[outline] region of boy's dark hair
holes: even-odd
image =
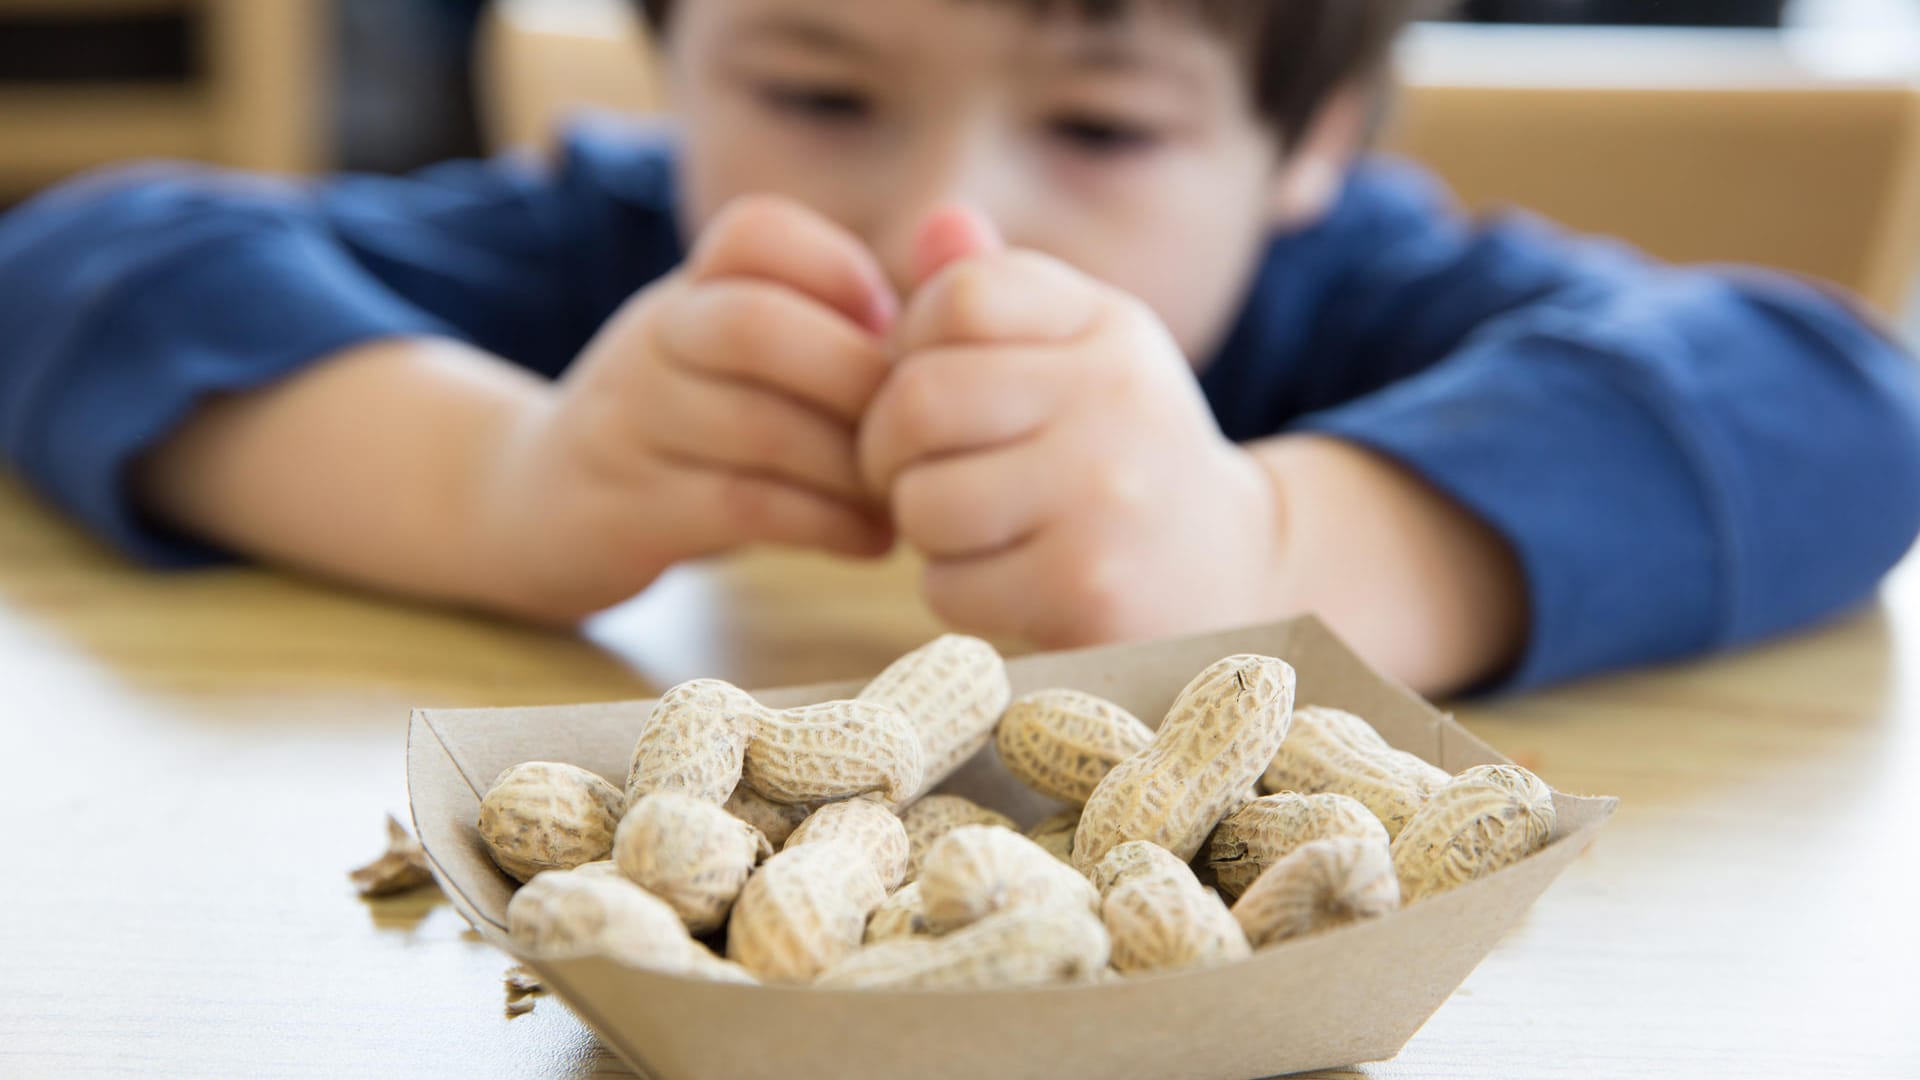
[[[1041,16],[1069,6],[1077,16],[1091,20],[1122,19],[1136,4],[1147,3],[1188,11],[1240,50],[1252,103],[1287,147],[1301,139],[1320,108],[1337,89],[1353,84],[1377,87],[1383,82],[1392,41],[1405,24],[1432,4],[1417,0],[1001,0],[1020,3]],[[656,33],[667,24],[677,0],[636,0]]]

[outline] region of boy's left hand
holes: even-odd
[[[1146,305],[1047,256],[1025,251],[989,250],[946,263],[914,294],[897,329],[898,366],[871,405],[861,430],[860,462],[869,486],[888,497],[898,534],[928,557],[924,593],[935,612],[958,626],[980,632],[1015,634],[1045,646],[1076,645],[1227,625],[1268,615],[1279,527],[1274,487],[1262,465],[1221,435],[1180,347]]]

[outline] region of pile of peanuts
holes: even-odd
[[[985,641],[949,634],[896,661],[854,699],[776,711],[722,681],[698,680],[675,687],[658,702],[639,736],[624,790],[575,765],[531,761],[505,770],[482,800],[478,829],[497,866],[522,883],[507,909],[512,942],[534,957],[598,954],[635,966],[712,980],[848,988],[976,988],[1092,981],[1234,961],[1264,947],[1386,913],[1513,863],[1548,843],[1556,818],[1550,789],[1524,768],[1479,765],[1454,776],[1388,744],[1362,718],[1332,708],[1294,705],[1295,671],[1278,658],[1238,654],[1213,663],[1185,687],[1156,731],[1113,703],[1072,689],[1043,690],[1012,701],[1004,661]],[[1013,776],[1068,808],[1023,833],[1009,817],[955,795],[926,793],[991,742]]]

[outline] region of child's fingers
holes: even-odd
[[[1077,593],[1096,586],[1080,584],[1101,570],[1080,567],[1046,531],[1013,547],[978,557],[932,561],[921,577],[923,597],[934,612],[953,626],[978,634],[1016,636],[1047,647],[1073,646],[1100,640],[1096,622],[1088,619],[1119,610],[1121,582],[1098,585],[1105,593],[1091,601],[1103,609],[1093,612],[1075,599]]]
[[[1057,414],[1073,388],[1070,371],[1045,349],[965,347],[926,351],[904,361],[877,394],[859,433],[859,459],[862,473],[872,493],[886,494],[900,470],[921,459],[982,449],[1033,435]]]
[[[850,556],[869,557],[884,554],[892,545],[891,529],[852,506],[765,476],[745,472],[690,466],[679,471],[679,484],[667,491],[662,513],[694,554],[723,552],[753,542],[819,549]]]
[[[706,227],[687,261],[687,276],[695,282],[730,277],[759,278],[783,285],[821,302],[877,336],[889,332],[899,304],[876,257],[853,234],[796,201],[777,196],[757,195],[738,198],[723,207]]]
[[[1048,516],[1061,503],[1049,485],[1054,474],[1037,470],[1033,443],[1019,443],[1010,447],[916,464],[900,474],[890,492],[894,524],[902,540],[934,560],[968,558],[1008,549],[1043,526]]]
[[[751,384],[686,375],[661,381],[653,400],[643,404],[641,419],[649,445],[673,459],[716,467],[763,473],[850,503],[866,502],[866,490],[858,468],[852,430],[811,407]]]
[[[963,204],[954,204],[937,209],[922,225],[915,241],[913,261],[913,284],[918,288],[951,263],[959,260],[1002,250],[1005,245],[997,227],[979,209]]]
[[[974,343],[1053,343],[1069,341],[1088,331],[1100,313],[1104,291],[1091,279],[1054,258],[1031,251],[1008,251],[958,261],[940,272],[915,293],[902,316],[894,336],[895,352],[904,356],[935,345]]]
[[[852,424],[858,422],[889,373],[890,364],[879,342],[810,300],[781,286],[757,281],[731,280],[692,285],[659,311],[656,342],[678,366],[705,374],[757,382],[812,404]]]

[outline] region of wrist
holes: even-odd
[[[504,402],[487,420],[473,471],[460,498],[459,526],[452,542],[464,545],[472,557],[467,572],[469,597],[481,607],[521,618],[554,623],[573,622],[586,613],[559,602],[561,592],[548,577],[557,560],[549,545],[558,522],[555,501],[564,490],[550,462],[560,394],[553,385],[544,385],[511,402]]]
[[[1243,533],[1250,541],[1240,579],[1242,602],[1247,608],[1244,621],[1263,621],[1296,613],[1300,609],[1294,598],[1299,590],[1293,576],[1296,561],[1288,557],[1291,521],[1289,487],[1284,470],[1266,457],[1245,446],[1231,445],[1240,493],[1233,501],[1245,511]]]
[[[1527,635],[1526,586],[1515,554],[1488,524],[1401,463],[1362,446],[1335,438],[1306,435],[1275,438],[1251,448],[1273,478],[1277,502],[1287,509],[1277,551],[1282,562],[1274,578],[1280,611],[1311,611],[1321,616],[1371,662],[1423,692],[1446,693],[1499,674],[1521,654]]]

